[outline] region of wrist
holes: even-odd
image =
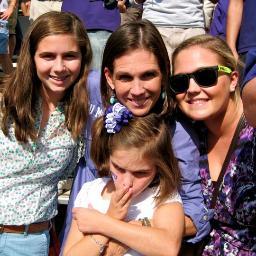
[[[100,239],[98,235],[92,235],[91,233],[90,237],[93,242],[98,246],[100,255],[102,255],[108,245],[109,239],[106,237],[102,237],[102,239]]]

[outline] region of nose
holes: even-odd
[[[199,93],[201,90],[200,86],[197,84],[193,77],[190,77],[189,82],[189,86],[187,92],[188,93],[192,94],[195,93]]]
[[[133,177],[130,173],[126,173],[123,180],[123,186],[128,187],[129,187],[129,188],[133,186]]]
[[[54,63],[54,67],[53,67],[55,72],[63,72],[66,68],[64,60],[60,57],[56,58],[56,59]]]
[[[138,79],[135,79],[133,82],[133,83],[131,87],[130,91],[133,96],[138,96],[144,94],[145,90],[144,85],[143,87],[143,82]]]

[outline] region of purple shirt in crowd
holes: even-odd
[[[115,31],[120,24],[120,14],[117,8],[111,10],[107,9],[103,6],[103,0],[63,0],[62,8],[61,11],[67,11],[76,14],[83,22],[87,30],[106,30],[111,32]]]

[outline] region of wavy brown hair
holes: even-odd
[[[129,121],[129,124],[121,128],[120,132],[113,134],[108,134],[104,126],[104,117],[98,118],[93,125],[92,134],[91,157],[99,171],[100,176],[109,176],[109,162],[110,156],[115,150],[137,148],[141,153],[141,157],[152,160],[157,168],[157,174],[151,185],[159,185],[159,192],[156,198],[157,204],[161,203],[179,188],[180,182],[180,174],[177,162],[172,149],[170,133],[169,129],[164,120],[158,115],[153,113],[143,117],[135,117]]]
[[[9,133],[9,121],[14,123],[16,139],[21,142],[27,142],[29,138],[33,140],[37,138],[35,127],[35,105],[38,100],[41,83],[37,75],[34,58],[38,45],[43,38],[53,35],[66,34],[72,34],[76,39],[82,56],[81,69],[78,77],[72,86],[67,90],[63,100],[65,107],[65,123],[75,140],[80,136],[86,122],[88,114],[88,97],[86,87],[86,83],[91,62],[92,56],[92,52],[88,36],[82,23],[78,17],[70,13],[60,12],[49,12],[42,15],[34,21],[27,32],[22,45],[16,69],[11,76],[7,77],[4,82],[4,87],[1,101],[0,110],[2,122],[1,123],[1,129],[7,137]]]
[[[156,113],[163,115],[170,114],[172,113],[173,105],[173,101],[170,96],[170,88],[169,83],[170,79],[170,62],[166,48],[162,38],[159,32],[154,25],[150,21],[146,20],[142,20],[138,21],[133,21],[125,23],[112,33],[107,41],[104,51],[103,56],[101,74],[101,87],[102,101],[105,106],[108,105],[109,99],[112,93],[111,89],[107,82],[106,78],[104,74],[104,69],[108,68],[113,75],[114,61],[118,58],[125,55],[131,51],[138,49],[142,49],[146,50],[150,52],[156,57],[162,76],[162,91],[166,92],[167,97],[163,100],[161,96],[154,107],[151,112]]]

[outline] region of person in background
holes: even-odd
[[[31,0],[23,0],[20,2],[20,6],[22,11],[23,16],[28,16],[29,18],[30,14],[30,8]]]
[[[104,50],[101,73],[101,92],[102,100],[98,100],[106,108],[110,102],[118,100],[132,112],[134,116],[144,116],[154,112],[162,116],[174,114],[170,96],[169,80],[170,72],[170,64],[166,48],[160,34],[154,25],[150,21],[143,20],[141,21],[125,23],[110,35]],[[166,119],[170,126],[172,137],[172,143],[175,155],[178,160],[182,175],[182,184],[179,191],[182,199],[185,215],[186,227],[184,231],[184,235],[190,242],[195,243],[199,241],[210,232],[209,213],[204,204],[201,189],[198,164],[199,154],[197,147],[196,135],[191,131],[189,123],[181,119],[174,121],[171,117]],[[84,158],[79,164],[70,197],[67,213],[65,232],[67,234],[72,218],[71,214],[75,198],[85,182],[95,179],[98,175],[97,169],[90,158],[91,127],[87,126],[85,133],[85,138],[87,142],[86,151]]]
[[[229,0],[219,0],[216,5],[214,10],[213,17],[212,21],[210,25],[210,29],[209,33],[214,36],[219,36],[223,39],[225,40],[226,38],[226,31],[227,13],[229,4]]]
[[[207,17],[211,17],[211,14],[214,6],[212,3],[208,4],[210,2],[216,3],[216,0],[186,0],[188,1],[180,0],[172,1],[168,0],[164,0],[160,1],[156,0],[131,0],[132,3],[143,4],[143,8],[142,19],[146,19],[152,22],[156,26],[160,33],[165,43],[168,53],[170,59],[174,50],[181,42],[190,37],[201,34],[205,34],[207,29],[206,25],[210,24]],[[205,8],[207,11],[206,16],[204,11],[204,6],[207,2],[207,8]]]
[[[240,97],[238,81],[237,61],[227,43],[219,38],[208,35],[201,35],[184,41],[173,53],[173,74],[170,82],[173,95],[179,109],[190,119],[196,121],[197,130],[201,139],[200,152],[200,171],[202,191],[205,203],[214,216],[211,220],[212,229],[203,251],[202,256],[210,255],[225,256],[231,255],[236,256],[244,255],[249,256],[256,256],[256,175],[255,171],[256,165],[256,129],[248,123],[244,115],[243,103]]]
[[[123,24],[127,22],[133,21],[140,20],[142,16],[142,6],[140,6],[133,4],[129,4],[131,3],[127,0],[118,0],[117,2],[117,6],[119,10],[121,17],[121,24]]]
[[[115,31],[120,24],[120,14],[118,9],[116,5],[113,7],[107,7],[107,5],[104,6],[102,1],[78,0],[63,0],[63,2],[61,10],[73,13],[80,17],[83,22],[88,34],[92,47],[93,52],[93,56],[92,69],[99,70],[101,69],[101,64],[104,47],[108,38],[113,31]]]
[[[12,58],[11,59],[14,49],[15,45],[14,40],[13,33],[15,33],[15,9],[17,13],[16,4],[17,4],[16,0],[4,0],[0,1],[0,63],[5,74],[9,74],[13,71]],[[9,21],[12,16],[11,25],[10,23],[9,25]],[[10,37],[10,45],[9,42],[9,35]]]
[[[236,58],[241,60],[241,61],[245,62],[247,52],[252,49],[256,49],[256,22],[254,22],[254,18],[256,13],[255,8],[256,2],[253,0],[229,0],[229,5],[227,17],[227,42]]]
[[[49,243],[49,230],[51,226],[51,219],[57,215],[57,184],[62,177],[73,171],[79,159],[83,153],[82,148],[83,140],[81,136],[88,114],[88,96],[85,84],[87,80],[92,54],[89,40],[82,22],[73,14],[57,12],[48,12],[37,19],[30,27],[24,39],[16,70],[3,81],[3,88],[0,99],[0,153],[0,165],[0,242],[0,251],[2,256],[31,255],[44,256],[48,255]]]
[[[76,199],[73,211],[73,221],[65,247],[64,256],[73,255],[80,255],[82,250],[85,254],[97,255],[108,247],[108,243],[113,239],[127,246],[127,251],[123,255],[177,255],[181,242],[184,225],[184,216],[181,199],[177,192],[180,181],[180,175],[177,163],[172,150],[169,127],[165,123],[163,119],[156,114],[150,114],[144,117],[133,117],[131,112],[118,102],[108,108],[104,116],[95,121],[92,133],[92,144],[91,151],[92,157],[102,178],[84,184]],[[117,255],[113,252],[107,252],[108,255]]]
[[[36,20],[39,16],[47,12],[54,11],[56,11],[61,12],[62,0],[32,0],[30,1],[29,12],[29,18],[31,23]]]
[[[242,91],[242,95],[244,110],[245,115],[247,119],[248,123],[255,127],[256,125],[255,111],[256,109],[255,89],[256,79],[256,50],[255,49],[249,51],[246,58],[246,62],[244,74],[244,78],[243,83],[241,87]]]

